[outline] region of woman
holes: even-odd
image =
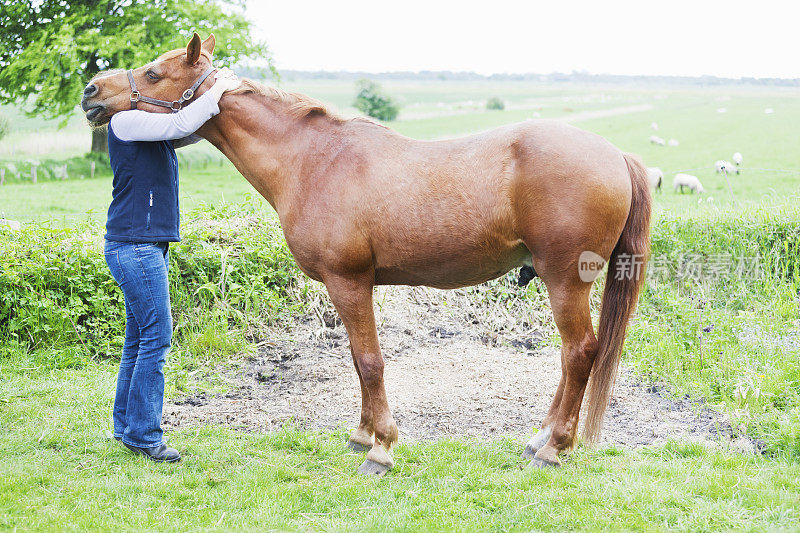
[[[131,450],[158,462],[175,462],[181,460],[178,451],[166,446],[161,425],[164,389],[163,366],[171,344],[172,326],[168,280],[168,243],[179,241],[178,166],[174,149],[201,140],[193,133],[207,120],[219,113],[218,101],[224,93],[239,86],[240,82],[230,70],[223,69],[216,74],[214,85],[190,105],[176,113],[150,113],[138,110],[118,112],[112,117],[108,129],[109,156],[114,175],[112,196],[106,228],[105,258],[112,275],[123,291],[126,311],[126,331],[118,377],[113,413],[113,436]]]

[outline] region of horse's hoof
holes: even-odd
[[[387,466],[368,459],[357,469],[359,474],[371,477],[377,477],[379,478],[383,476],[389,471],[390,467]]]
[[[351,440],[347,440],[347,448],[352,451],[357,453],[362,452],[368,451],[373,446],[368,446]]]
[[[523,459],[533,459],[538,450],[539,449],[534,447],[530,444],[527,444],[522,454]]]
[[[527,443],[522,455],[523,459],[532,459],[538,451],[547,443],[552,433],[552,427],[546,427],[537,432]]]
[[[534,457],[531,461],[528,466],[530,468],[534,468],[539,469],[544,468],[557,467],[561,466],[560,463],[556,463],[537,458]]]

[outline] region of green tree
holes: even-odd
[[[399,113],[399,109],[390,96],[385,94],[380,86],[376,83],[367,79],[361,79],[357,83],[358,92],[353,105],[360,111],[365,114],[383,121],[391,121],[395,119]]]
[[[205,35],[213,31],[217,39],[215,58],[218,65],[228,66],[243,58],[267,58],[270,69],[274,72],[266,45],[251,36],[252,23],[243,15],[245,0],[85,0],[80,1],[52,0],[0,0],[0,103],[26,104],[28,115],[41,115],[51,118],[67,116],[73,112],[88,81],[99,72],[111,68],[130,68],[146,63],[162,52],[186,45],[194,30]],[[93,130],[92,151],[105,151],[107,147],[106,130]]]
[[[486,105],[486,110],[505,110],[505,103],[501,98],[497,97],[493,97],[488,99]]]

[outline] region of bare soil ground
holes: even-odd
[[[535,316],[517,316],[504,300],[490,305],[484,297],[416,288],[393,287],[379,290],[376,295],[376,313],[386,366],[385,379],[387,394],[403,440],[422,440],[451,437],[529,436],[540,425],[561,377],[559,349],[549,341],[553,330],[545,315],[537,327]],[[225,376],[233,388],[225,395],[202,394],[178,399],[164,407],[165,427],[185,427],[215,422],[247,430],[273,430],[288,422],[309,428],[355,428],[360,410],[360,390],[344,327],[330,310],[304,317],[290,330],[275,330],[273,339],[262,344],[256,355]],[[623,367],[606,418],[603,441],[633,448],[670,439],[707,442],[729,440],[732,429],[723,415],[699,403],[671,398],[659,385],[642,383]],[[750,451],[752,444],[743,444]]]

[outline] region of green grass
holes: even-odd
[[[133,456],[117,442],[104,439],[115,378],[113,365],[100,364],[86,369],[21,373],[4,368],[0,389],[0,454],[0,525],[6,529],[35,530],[332,530],[563,530],[579,529],[716,531],[721,529],[768,530],[796,530],[800,514],[797,497],[800,486],[800,464],[735,455],[692,445],[673,444],[634,452],[613,448],[576,452],[562,469],[520,469],[522,442],[508,438],[485,442],[452,440],[399,446],[395,452],[397,467],[378,483],[354,474],[364,455],[345,455],[345,432],[319,433],[288,428],[268,434],[241,433],[217,426],[173,432],[170,443],[181,449],[185,459],[177,465],[155,465]]]
[[[6,218],[24,221],[38,221],[49,220],[64,225],[71,225],[89,218],[104,222],[111,199],[111,175],[93,180],[42,181],[36,184],[29,183],[9,184],[0,191],[0,212]],[[185,213],[204,204],[225,203],[240,203],[257,194],[250,185],[234,168],[231,164],[226,162],[223,166],[212,164],[205,168],[198,166],[190,170],[181,170],[180,195],[181,211]],[[266,210],[272,211],[265,202]]]

